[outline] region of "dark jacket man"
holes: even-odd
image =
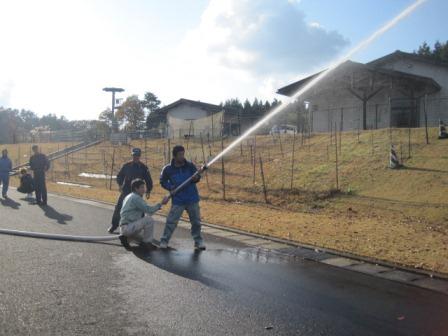
[[[32,148],[34,154],[31,156],[29,164],[30,164],[30,168],[33,172],[35,192],[36,198],[36,203],[38,204],[47,205],[47,192],[45,179],[45,175],[46,171],[50,168],[50,163],[46,155],[39,152],[38,146],[34,145]]]
[[[120,220],[120,213],[122,206],[124,198],[132,192],[131,185],[132,181],[138,178],[143,179],[146,184],[147,193],[146,194],[147,198],[149,198],[150,193],[153,187],[153,183],[148,167],[140,161],[141,154],[141,150],[138,148],[134,148],[132,151],[133,160],[124,164],[120,170],[118,174],[116,179],[120,189],[121,193],[117,202],[112,219],[111,227],[108,229],[109,233],[112,233],[118,228]]]
[[[116,180],[121,189],[121,191],[127,194],[131,193],[131,182],[136,179],[140,178],[144,180],[146,184],[148,193],[152,190],[153,184],[151,176],[148,167],[140,161],[137,162],[131,161],[124,164],[118,174]]]

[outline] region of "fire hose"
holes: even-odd
[[[89,242],[110,241],[118,239],[118,235],[98,236],[86,236],[74,235],[56,234],[35,232],[15,230],[5,229],[0,229],[0,234],[26,237],[37,238],[49,239],[54,240],[71,241],[84,242]],[[195,178],[200,175],[203,171],[207,169],[206,164],[203,167],[186,180],[173,190],[167,195],[168,199],[172,198],[176,194],[182,189],[190,183]]]

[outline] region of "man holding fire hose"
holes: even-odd
[[[185,159],[185,150],[183,146],[175,146],[172,151],[173,158],[171,163],[165,166],[161,173],[160,182],[162,187],[170,192],[172,199],[172,205],[166,220],[165,228],[162,236],[160,240],[160,248],[164,249],[168,248],[169,241],[184,211],[187,211],[191,224],[191,234],[193,238],[195,250],[205,250],[206,248],[201,235],[201,223],[199,202],[200,198],[196,184],[200,181],[200,177],[199,173],[206,169],[205,165],[199,172],[194,164]],[[186,184],[178,190],[175,189],[191,178],[191,182]]]

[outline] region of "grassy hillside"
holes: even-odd
[[[437,129],[430,129],[430,144],[426,145],[424,129],[411,129],[411,149],[409,158],[408,129],[389,130],[365,131],[360,134],[345,132],[337,137],[342,143],[338,152],[339,190],[336,190],[335,139],[328,134],[318,134],[304,140],[300,135],[295,138],[291,135],[279,137],[259,136],[246,140],[225,159],[226,200],[223,199],[221,161],[217,162],[208,172],[208,187],[205,177],[200,185],[203,200],[202,210],[205,221],[335,249],[418,267],[448,273],[448,200],[446,196],[448,181],[448,141],[437,140]],[[78,196],[114,201],[117,196],[116,187],[112,182],[113,191],[108,191],[108,180],[78,177],[80,172],[107,174],[116,173],[120,165],[129,159],[130,146],[112,147],[108,142],[56,161],[49,178],[54,181],[66,181],[92,185],[91,190],[52,184],[50,189]],[[150,167],[156,181],[161,168],[168,159],[167,152],[168,145],[166,140],[155,140],[146,142],[146,154],[143,158]],[[387,169],[391,139],[406,167],[398,171]],[[202,148],[199,140],[182,143],[188,148],[188,156],[198,164],[202,163]],[[218,153],[221,147],[220,140],[210,144],[205,140],[204,151],[207,157]],[[269,204],[264,200],[259,161],[262,157]],[[156,182],[152,200],[156,202],[164,193]],[[253,177],[254,169],[251,158],[251,151],[256,153],[255,182]],[[136,141],[132,145],[145,149],[145,141]],[[292,171],[292,159],[294,155],[294,167]],[[225,140],[225,146],[232,140]],[[112,168],[112,155],[115,162]]]
[[[9,154],[8,154],[13,163],[14,166],[17,166],[21,164],[27,163],[32,152],[31,148],[33,144],[29,143],[23,143],[21,144],[0,144],[0,150],[7,149]],[[44,153],[50,153],[55,152],[74,145],[78,142],[61,142],[59,143],[45,143],[37,144],[41,149]]]

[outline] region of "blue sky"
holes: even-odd
[[[146,91],[155,92],[165,105],[181,97],[216,103],[231,97],[273,99],[278,87],[321,69],[366,37],[413,2],[409,0],[135,0],[82,0],[74,1],[40,0],[0,0],[0,41],[2,48],[0,55],[0,106],[31,109],[39,114],[54,113],[72,119],[93,119],[110,104],[110,97],[101,91],[103,87],[112,85],[126,88],[125,95],[136,94],[141,95]],[[424,41],[432,44],[437,40],[448,40],[446,14],[448,10],[448,2],[443,0],[429,0],[411,15],[361,53],[352,58],[356,61],[366,62],[396,50],[413,51]]]

